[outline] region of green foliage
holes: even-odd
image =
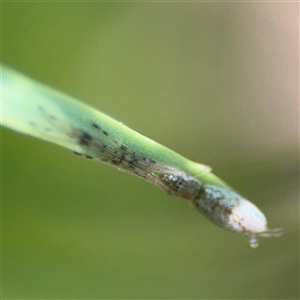
[[[10,66],[107,112],[148,136],[196,161],[206,162],[214,171],[267,212],[270,225],[282,225],[286,233],[281,239],[261,241],[261,246],[255,251],[250,250],[242,238],[213,226],[181,200],[167,195],[149,184],[100,164],[77,158],[61,148],[2,129],[2,294],[3,299],[142,298],[220,299],[299,299],[299,187],[298,106],[297,49],[291,27],[298,28],[297,4],[244,3],[70,3],[2,2],[2,60]]]

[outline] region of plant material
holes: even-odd
[[[213,174],[208,166],[193,162],[169,149],[138,133],[123,124],[92,108],[64,94],[36,82],[2,65],[2,115],[1,124],[11,129],[60,145],[73,151],[76,155],[109,164],[136,176],[140,177],[171,194],[185,199],[214,223],[222,228],[247,235],[250,240],[251,247],[258,247],[258,236],[279,236],[283,233],[281,229],[268,230],[266,217],[256,206],[235,192],[230,186]]]

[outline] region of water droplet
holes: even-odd
[[[251,248],[257,248],[259,244],[258,241],[257,236],[258,235],[254,234],[250,236],[250,244]]]

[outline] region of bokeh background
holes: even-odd
[[[268,217],[270,227],[284,227],[285,235],[278,239],[261,239],[258,249],[251,249],[245,237],[221,230],[213,225],[181,199],[172,197],[148,183],[104,165],[78,158],[65,149],[8,130],[2,129],[2,273],[3,299],[156,299],[160,298],[183,299],[299,299],[299,175],[298,126],[299,116],[298,93],[299,72],[298,3],[34,3],[4,3],[2,7],[2,61],[42,82],[46,83],[104,111],[141,133],[196,161],[210,165],[216,173],[262,209]]]

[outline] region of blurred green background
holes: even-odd
[[[2,60],[7,64],[37,79],[101,109],[134,129],[191,159],[211,166],[214,172],[259,206],[267,215],[270,227],[284,227],[285,235],[279,239],[261,239],[259,249],[252,250],[244,237],[219,229],[179,198],[171,197],[148,183],[104,165],[80,159],[65,149],[2,129],[2,271],[3,299],[102,299],[106,298],[241,299],[299,299],[299,231],[298,80],[298,3],[25,3],[3,3],[2,7]]]

